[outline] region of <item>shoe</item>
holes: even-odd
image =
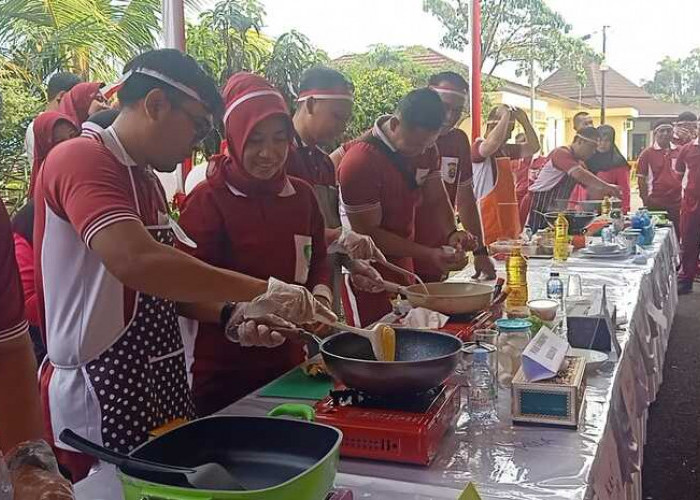
[[[692,293],[693,289],[693,282],[691,281],[681,281],[679,280],[677,284],[678,294],[679,295],[686,295]]]

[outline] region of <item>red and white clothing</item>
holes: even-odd
[[[441,176],[437,147],[431,147],[419,156],[407,158],[401,156],[380,127],[389,117],[385,116],[378,119],[370,133],[343,146],[343,154],[338,169],[340,192],[340,215],[344,227],[352,229],[348,215],[373,211],[381,211],[381,228],[406,239],[413,240],[415,235],[415,212],[422,198],[422,187],[428,178]],[[373,294],[355,290],[346,275],[344,303],[347,320],[355,325],[368,325],[391,311],[390,296],[386,293]],[[413,260],[409,257],[386,255],[389,261],[413,272]],[[409,284],[405,276],[378,268],[385,279],[398,283]]]
[[[111,225],[123,221],[140,222],[161,243],[172,244],[171,222],[161,185],[153,172],[134,164],[111,126],[100,134],[100,140],[82,137],[60,144],[51,151],[38,177],[35,199],[36,209],[34,241],[37,288],[48,357],[41,370],[41,391],[50,433],[59,459],[77,481],[86,474],[91,462],[57,440],[57,434],[67,427],[94,442],[127,453],[148,438],[148,432],[178,418],[192,418],[194,413],[187,382],[182,340],[178,327],[174,303],[131,290],[111,275],[91,245],[94,236]]]
[[[480,137],[475,140],[471,150],[474,191],[477,200],[482,198],[488,194],[494,187],[497,181],[497,173],[496,158],[507,158],[513,161],[519,161],[523,156],[521,144],[508,143],[503,145],[501,149],[489,157],[482,156],[480,150],[481,144],[486,140]]]
[[[467,135],[460,129],[454,128],[449,133],[439,137],[436,143],[438,150],[442,179],[449,196],[453,210],[456,206],[457,191],[464,186],[471,188],[473,182],[470,144]],[[434,221],[442,215],[435,213],[435,207],[420,204],[416,209],[415,232],[415,241],[423,245],[434,248],[447,244],[445,237],[439,230],[439,225]],[[414,263],[416,273],[426,282],[440,281],[443,275],[442,271],[424,261],[416,259]]]
[[[15,257],[13,238],[9,216],[1,199],[0,202],[0,283],[3,283],[0,287],[0,343],[12,340],[28,334],[28,324],[24,317],[24,302],[21,282]]]
[[[306,145],[296,133],[294,136],[287,166],[287,174],[302,179],[312,186],[315,191],[327,228],[340,228],[338,191],[335,168],[328,154],[319,147]]]
[[[674,224],[679,232],[680,212],[682,197],[682,175],[676,171],[676,163],[680,149],[671,144],[669,148],[663,148],[655,142],[652,147],[646,148],[640,155],[638,159],[637,176],[646,179],[647,190],[646,207],[652,210],[663,210],[668,212],[670,219]]]
[[[547,226],[545,219],[538,212],[545,213],[552,210],[556,200],[568,200],[573,189],[577,184],[571,174],[578,169],[585,169],[584,164],[576,158],[569,147],[561,147],[552,151],[536,179],[529,189],[525,203],[530,207],[527,224],[534,232]]]
[[[681,270],[679,274],[679,279],[685,281],[693,281],[696,275],[698,258],[700,251],[700,148],[699,141],[696,137],[694,141],[680,148],[676,163],[677,170],[685,172],[686,177],[681,208]]]

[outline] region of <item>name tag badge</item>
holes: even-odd
[[[429,171],[429,169],[418,169],[417,168],[415,177],[417,185],[421,186],[424,184],[425,180],[428,175]]]
[[[296,258],[295,265],[295,283],[303,284],[307,283],[310,266],[312,254],[312,240],[311,236],[303,235],[294,235],[295,247],[295,254]]]
[[[442,177],[443,181],[447,184],[452,184],[456,183],[459,164],[459,158],[455,157],[441,157],[441,169]]]

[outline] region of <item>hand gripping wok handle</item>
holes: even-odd
[[[135,458],[115,452],[88,440],[78,435],[70,429],[64,429],[59,436],[59,440],[68,445],[86,454],[112,464],[122,467],[124,466],[153,472],[174,473],[194,473],[196,470],[174,466],[167,466],[163,464],[158,464]]]

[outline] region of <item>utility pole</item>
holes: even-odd
[[[600,113],[601,117],[601,124],[605,124],[606,98],[606,75],[608,68],[606,60],[606,50],[607,34],[607,30],[610,26],[604,24],[602,31],[602,35],[603,39],[602,46],[603,60],[600,66],[601,76],[601,109]]]
[[[482,96],[481,79],[481,17],[480,0],[472,0],[471,18],[471,42],[472,46],[471,83],[471,102],[472,124],[472,141],[480,136],[481,116],[481,100]]]
[[[530,121],[534,128],[535,125],[535,100],[536,96],[535,85],[535,72],[534,49],[534,26],[531,26],[530,41]]]

